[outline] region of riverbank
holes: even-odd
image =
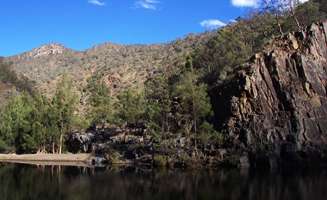
[[[53,165],[64,165],[81,166],[92,165],[92,163],[95,158],[90,154],[25,154],[21,155],[13,154],[0,154],[0,162],[21,163],[32,164]]]

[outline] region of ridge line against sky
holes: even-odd
[[[198,33],[219,28],[233,22],[233,20],[240,16],[244,16],[249,10],[257,7],[260,0],[154,0],[55,0],[41,0],[30,0],[26,1],[18,0],[0,1],[0,16],[3,22],[0,31],[0,56],[8,56],[18,54],[48,43],[60,43],[67,47],[78,50],[84,50],[98,44],[110,41],[110,42],[122,44],[148,44],[169,42],[182,37],[190,33]]]

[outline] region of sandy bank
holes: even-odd
[[[71,162],[78,163],[90,163],[91,159],[93,158],[91,154],[26,154],[22,155],[12,154],[0,154],[0,162],[49,162],[53,163],[60,162],[67,163]]]

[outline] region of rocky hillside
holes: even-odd
[[[327,164],[327,35],[327,21],[320,23],[316,23],[303,31],[289,34],[274,40],[260,53],[256,54],[250,61],[232,72],[231,78],[211,91],[212,102],[214,107],[216,121],[218,129],[226,134],[226,141],[218,147],[213,145],[204,146],[199,159],[193,160],[192,148],[187,148],[187,137],[177,137],[169,142],[170,151],[163,153],[160,149],[153,153],[152,139],[147,135],[144,127],[131,129],[116,129],[92,130],[86,133],[73,133],[68,141],[68,145],[72,152],[95,150],[111,162],[118,162],[155,163],[162,162],[172,166],[179,166],[189,162],[193,165],[200,160],[201,166],[212,165],[236,165],[241,167],[256,166],[273,168],[282,165],[304,167]],[[185,157],[179,155],[190,155],[190,161],[185,161]]]
[[[198,35],[190,35],[182,39],[177,40],[167,44],[149,45],[120,45],[109,43],[102,44],[82,52],[75,51],[67,48],[59,44],[51,44],[43,46],[17,56],[9,57],[4,59],[5,62],[10,62],[17,73],[23,75],[36,82],[36,86],[43,91],[47,92],[52,91],[59,76],[65,73],[71,75],[79,86],[85,85],[87,79],[93,76],[98,79],[102,79],[112,88],[119,90],[122,88],[141,85],[148,75],[160,69],[179,65],[179,63],[184,62],[184,57],[189,53],[206,42],[214,34],[210,32]]]
[[[298,160],[316,161],[325,156],[326,150],[322,149],[327,143],[327,21],[320,23],[314,24],[305,31],[290,34],[273,42],[264,52],[256,54],[249,63],[245,64],[241,69],[236,70],[236,74],[231,81],[215,89],[213,93],[218,122],[242,149],[250,152],[255,152],[255,158],[261,157],[257,152],[266,152],[264,162],[270,165],[277,162],[279,158],[288,160],[290,164],[296,164]]]

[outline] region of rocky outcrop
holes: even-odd
[[[40,57],[49,56],[53,55],[62,54],[68,51],[73,51],[69,49],[60,44],[56,43],[52,43],[50,44],[44,45],[38,48],[36,48],[34,49],[29,52],[24,53],[20,55],[19,56],[20,59],[31,59]]]
[[[265,162],[271,166],[279,162],[295,164],[299,161],[320,161],[326,158],[324,147],[327,143],[327,21],[320,23],[314,24],[304,31],[290,34],[274,41],[261,53],[256,54],[249,63],[238,69],[235,77],[223,85],[215,89],[213,101],[217,118],[220,127],[225,129],[228,134],[233,138],[233,143],[240,147],[241,152],[248,152],[254,163],[258,161],[262,151]]]
[[[85,132],[75,132],[70,134],[66,139],[66,144],[68,152],[77,153],[92,153],[99,157],[104,157],[107,162],[115,164],[136,163],[140,161],[140,163],[145,164],[144,159],[148,159],[153,154],[152,145],[152,138],[146,134],[145,126],[141,124],[138,124],[133,126],[123,126],[122,128],[116,127],[109,127],[103,128],[95,127]]]

